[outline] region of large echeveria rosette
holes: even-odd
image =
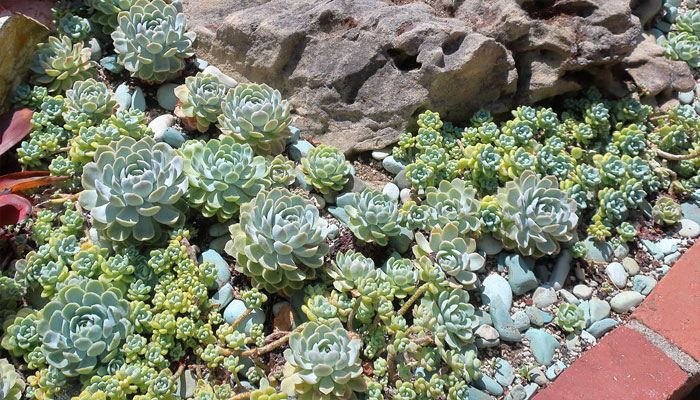
[[[167,236],[163,229],[181,227],[185,219],[184,213],[175,206],[188,189],[188,181],[183,172],[183,159],[166,143],[156,143],[150,136],[137,141],[130,137],[125,137],[117,141],[98,148],[94,157],[95,161],[87,164],[83,169],[82,182],[84,190],[79,197],[81,205],[91,212],[93,225],[104,238],[117,242],[139,243],[144,242],[159,242]]]
[[[184,171],[189,180],[190,186],[187,197],[191,205],[201,209],[204,216],[209,217],[216,215],[220,222],[229,220],[238,214],[240,205],[249,201],[261,191],[269,187],[270,183],[266,180],[267,168],[266,160],[261,156],[256,156],[249,145],[236,143],[231,137],[224,137],[220,140],[198,141],[186,142],[179,150],[184,160]]]
[[[118,289],[100,281],[92,280],[79,280],[61,288],[57,295],[39,313],[38,329],[41,336],[41,350],[45,355],[47,363],[68,377],[83,375],[89,375],[118,356],[125,340],[133,332],[133,326],[129,318],[129,304]]]
[[[319,400],[352,399],[356,398],[355,392],[365,392],[367,388],[363,375],[362,362],[360,356],[360,349],[363,342],[358,338],[351,338],[339,320],[334,320],[328,325],[311,322],[307,324],[301,332],[294,332],[289,338],[289,349],[285,350],[284,355],[286,362],[283,370],[284,376],[281,387],[285,393],[300,400]]]
[[[550,175],[540,179],[533,171],[525,171],[519,178],[509,182],[498,190],[496,197],[502,208],[502,218],[503,228],[501,232],[501,238],[505,247],[511,249],[517,248],[520,253],[527,256],[539,257],[559,253],[561,242],[568,242],[576,237],[576,228],[578,223],[577,206],[576,201],[569,197],[565,191],[560,190],[556,177]]]
[[[137,0],[129,9],[118,14],[118,25],[115,31],[111,33],[119,64],[123,65],[133,76],[148,82],[162,82],[178,75],[185,65],[184,59],[191,57],[194,53],[192,46],[196,36],[194,32],[187,32],[186,19],[184,14],[180,12],[172,5],[166,3],[162,0]]]
[[[230,226],[231,239],[226,245],[226,252],[236,258],[236,269],[251,278],[252,284],[271,293],[280,292],[288,296],[303,287],[306,280],[315,278],[318,268],[323,265],[323,258],[329,252],[329,247],[325,240],[328,234],[328,222],[319,216],[318,210],[311,201],[296,195],[283,188],[276,188],[269,191],[262,191],[253,200],[240,206],[240,222]]]
[[[258,154],[265,155],[273,155],[281,153],[284,149],[286,141],[291,135],[288,125],[291,121],[289,101],[283,100],[280,92],[264,84],[246,84],[242,83],[229,90],[222,104],[222,112],[218,118],[218,125],[224,135],[232,136],[238,142],[247,143],[253,147]]]

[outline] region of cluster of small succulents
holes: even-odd
[[[667,37],[660,36],[657,42],[665,47],[665,55],[672,59],[686,62],[691,68],[696,68],[700,67],[700,10],[696,9],[691,9],[684,13],[679,14],[675,20],[675,24],[672,27],[674,31],[669,33]]]
[[[588,235],[597,240],[630,241],[636,236],[636,230],[628,221],[638,214],[640,208],[650,209],[656,192],[665,191],[682,196],[700,187],[697,175],[700,165],[699,157],[687,157],[700,149],[700,144],[695,139],[700,120],[691,106],[677,106],[662,116],[650,121],[651,108],[631,98],[611,102],[603,99],[597,91],[589,90],[583,98],[566,100],[564,113],[557,115],[552,109],[521,106],[512,112],[513,118],[497,125],[487,111],[481,110],[472,117],[470,126],[462,129],[441,120],[437,113],[427,111],[418,117],[418,132],[401,135],[392,156],[406,164],[407,178],[421,196],[404,204],[400,212],[402,227],[427,230],[436,224],[443,226],[450,220],[460,220],[460,232],[474,236],[487,232],[501,240],[506,248],[516,248],[521,254],[537,257],[558,253],[562,245],[578,240],[577,226],[586,225]],[[459,181],[459,187],[443,188],[448,182],[454,186]]]

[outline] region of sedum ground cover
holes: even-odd
[[[680,200],[700,187],[699,117],[691,106],[677,106],[659,115],[633,97],[609,101],[593,89],[565,101],[561,109],[521,106],[499,119],[481,109],[466,127],[454,125],[429,110],[418,115],[415,131],[405,133],[391,152],[394,161],[404,166],[408,198],[372,189],[352,190],[359,179],[352,163],[335,148],[319,144],[295,156],[291,108],[280,92],[264,84],[238,83],[194,58],[194,33],[188,31],[180,5],[159,0],[58,1],[53,11],[59,32],[35,51],[31,80],[13,91],[14,106],[33,110],[30,135],[16,148],[16,159],[23,171],[46,171],[58,181],[52,188],[11,187],[34,205],[30,214],[2,228],[4,248],[13,260],[4,264],[0,281],[1,358],[0,363],[0,399],[183,399],[471,399],[483,393],[475,389],[484,376],[476,332],[481,325],[480,280],[492,256],[476,246],[486,236],[511,252],[541,262],[565,252],[583,260],[592,243],[635,244],[639,236],[658,235],[681,219]],[[162,89],[173,82],[170,99],[183,131],[153,124],[140,86]],[[566,335],[580,333],[586,326],[584,309],[566,301],[558,307],[553,325]],[[129,75],[129,101],[124,101],[113,80]],[[149,103],[167,104],[161,91]]]

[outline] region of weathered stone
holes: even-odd
[[[639,45],[623,60],[622,65],[632,78],[637,87],[643,87],[653,96],[665,91],[676,91],[683,92],[690,91],[694,88],[695,84],[691,71],[685,62],[671,60],[663,57],[664,48],[658,45],[653,35],[649,34],[641,34]]]
[[[2,43],[2,57],[0,57],[0,112],[4,112],[10,104],[6,104],[11,91],[26,78],[36,45],[46,40],[50,30],[35,20],[0,8],[0,43]]]
[[[418,1],[354,0],[223,0],[182,0],[190,27],[198,33],[198,55],[225,67],[237,80],[263,82],[278,89],[289,99],[297,114],[295,124],[318,140],[347,152],[380,149],[391,143],[413,123],[418,113],[427,108],[440,112],[444,119],[458,123],[467,121],[478,108],[485,107],[494,112],[503,112],[517,104],[535,102],[595,84],[618,94],[626,88],[612,76],[624,58],[628,67],[639,72],[633,77],[638,84],[650,81],[654,89],[682,89],[688,69],[647,49],[640,53],[655,59],[640,58],[633,48],[641,40],[639,19],[631,14],[630,2],[598,0],[555,2],[511,0]],[[670,73],[655,77],[645,76],[642,67],[657,64]]]

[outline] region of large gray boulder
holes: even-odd
[[[642,39],[640,21],[632,12],[629,0],[424,0],[183,0],[191,28],[197,31],[199,52],[241,81],[264,82],[280,90],[292,103],[295,114],[294,124],[318,141],[338,147],[348,152],[381,148],[391,143],[414,122],[417,115],[426,109],[438,111],[444,119],[459,123],[467,121],[476,110],[483,107],[497,113],[521,103],[533,103],[595,84],[607,88],[614,94],[623,95],[626,88],[617,77],[621,63]],[[688,68],[676,63],[675,77],[691,76]],[[655,62],[669,65],[673,62],[660,57]],[[638,85],[644,74],[638,74],[633,81]],[[675,84],[668,78],[665,87]],[[662,85],[655,76],[655,86]]]

